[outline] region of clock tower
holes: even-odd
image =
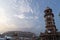
[[[45,22],[45,26],[46,24],[45,28],[46,28],[45,32],[40,34],[40,40],[60,40],[60,32],[58,32],[56,28],[54,19],[54,15],[51,8],[47,7],[44,11],[45,15],[44,14]]]
[[[46,27],[46,31],[44,32],[49,33],[55,33],[57,31],[54,20],[54,14],[52,13],[52,9],[48,7],[47,7],[44,12],[45,13],[44,18],[45,18],[45,22],[46,26],[44,27]]]

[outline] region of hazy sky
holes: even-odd
[[[47,6],[53,9],[53,12],[55,16],[55,22],[58,30],[59,29],[60,31],[60,17],[58,15],[60,11],[60,0],[0,0],[0,33],[3,32],[1,33],[8,31],[26,31],[33,32],[37,34],[41,34],[39,33],[42,32],[45,30],[45,26],[44,15],[44,10]]]

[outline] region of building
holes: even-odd
[[[13,38],[13,40],[35,40],[35,34],[30,32],[26,32],[18,31],[8,31],[10,32],[3,33],[3,35],[9,37],[9,36]]]
[[[45,15],[44,15],[46,27],[45,25],[45,29],[46,28],[45,32],[40,34],[40,36],[41,40],[60,40],[60,32],[58,32],[58,30],[56,28],[55,24],[54,15],[51,8],[47,7],[44,11]]]

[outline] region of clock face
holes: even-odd
[[[51,15],[48,15],[48,19],[50,16]]]
[[[51,10],[47,10],[47,12],[51,12]]]
[[[51,31],[48,31],[48,33],[51,33]]]
[[[51,30],[48,30],[48,33],[51,33]]]

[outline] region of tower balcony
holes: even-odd
[[[45,17],[49,15],[53,15],[51,16],[54,17],[53,13],[47,13],[43,16]]]
[[[57,28],[56,27],[55,25],[54,25],[46,25],[46,28],[53,27]]]

